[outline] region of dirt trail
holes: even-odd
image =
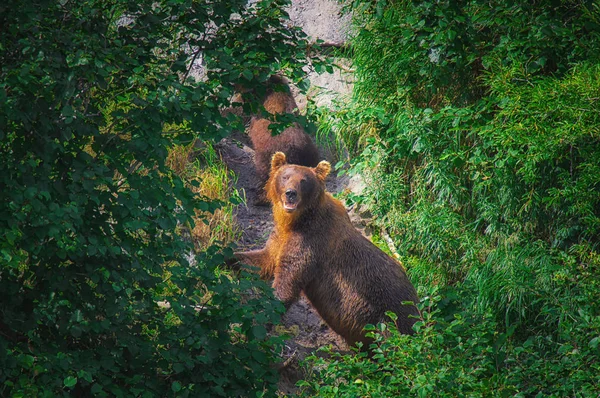
[[[237,176],[236,188],[241,192],[245,192],[247,202],[238,206],[236,212],[236,219],[243,233],[241,239],[237,242],[238,246],[244,249],[259,248],[263,247],[273,227],[272,213],[270,207],[253,205],[256,194],[257,179],[254,168],[253,159],[254,152],[249,146],[247,135],[237,134],[231,137],[224,139],[217,146],[223,160],[231,170],[235,172]],[[311,353],[321,347],[331,344],[335,350],[345,351],[349,349],[343,339],[329,328],[303,296],[299,301],[291,306],[283,317],[282,322],[287,334],[294,336],[286,342],[281,360],[287,365],[281,372],[279,387],[279,392],[286,395],[293,394],[297,389],[294,384],[304,376],[298,363]],[[331,192],[338,192],[345,187],[345,180],[331,174],[327,182],[327,190]]]

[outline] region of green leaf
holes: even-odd
[[[73,326],[72,328],[71,326],[70,332],[73,337],[77,338],[81,337],[81,336],[83,332],[81,328],[82,327],[77,326]]]
[[[242,74],[246,79],[250,81],[252,80],[254,76],[252,72],[253,71],[248,70],[244,70],[243,69]]]
[[[177,381],[176,381],[172,383],[171,387],[172,391],[176,393],[180,391],[181,391],[182,387],[181,383]]]
[[[77,383],[78,379],[77,378],[72,376],[69,376],[65,378],[63,382],[64,386],[68,388],[74,387]]]
[[[100,394],[103,390],[101,385],[97,383],[94,383],[91,388],[91,390],[90,390],[92,394]]]
[[[82,379],[90,383],[93,381],[92,377],[90,373],[84,370],[80,370],[77,374],[78,378]]]
[[[19,361],[22,366],[29,369],[32,368],[35,361],[35,358],[32,356],[23,354],[19,356]]]
[[[255,338],[261,340],[265,338],[267,334],[266,328],[264,326],[260,325],[256,325],[252,327],[252,333]]]
[[[186,370],[185,366],[181,363],[175,363],[173,366],[173,371],[174,369],[175,373],[180,373]]]
[[[73,116],[74,114],[73,108],[69,105],[65,105],[62,110],[62,115],[66,117]]]

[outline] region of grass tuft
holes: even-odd
[[[201,198],[208,200],[218,201],[221,205],[212,212],[200,209],[195,210],[196,216],[194,217],[195,225],[189,232],[197,250],[203,250],[216,243],[227,245],[239,239],[241,231],[233,214],[233,206],[242,199],[234,186],[236,175],[229,170],[212,146],[208,144],[198,151],[193,144],[175,146],[170,149],[166,162],[168,167],[181,177],[188,187]]]

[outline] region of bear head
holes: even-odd
[[[331,169],[329,162],[325,161],[321,161],[316,167],[312,168],[298,165],[288,164],[284,153],[277,152],[272,156],[270,176],[267,185],[267,191],[268,197],[274,207],[279,207],[287,213],[295,213],[312,207],[319,203],[325,192],[325,180]]]

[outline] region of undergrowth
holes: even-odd
[[[0,397],[168,397],[275,396],[279,376],[272,364],[281,348],[281,338],[268,335],[264,324],[278,324],[283,307],[256,276],[245,273],[235,279],[220,269],[233,250],[225,245],[237,235],[233,224],[211,229],[212,218],[230,219],[230,175],[210,150],[196,158],[189,155],[191,141],[217,142],[242,124],[240,118],[220,111],[230,105],[235,85],[260,86],[275,72],[282,72],[298,85],[303,80],[308,44],[300,30],[290,25],[285,0],[178,1],[174,0],[60,1],[13,1],[0,4],[0,264]],[[181,229],[204,225],[205,219],[210,226],[197,230],[196,249]]]
[[[353,102],[323,115],[328,118],[321,134],[333,134],[351,154],[351,172],[365,177],[366,191],[351,198],[370,209],[378,226],[388,232],[423,301],[424,321],[417,324],[415,337],[395,336],[377,344],[375,362],[360,355],[335,355],[330,360],[314,357],[309,361],[315,373],[303,383],[305,396],[598,396],[600,324],[599,286],[600,198],[600,35],[600,9],[597,4],[576,2],[513,3],[473,1],[466,2],[354,1],[357,29],[352,44],[357,78]]]
[[[241,202],[242,198],[234,186],[236,175],[230,171],[220,158],[211,143],[204,143],[197,148],[193,142],[192,144],[176,146],[170,149],[167,159],[167,166],[180,176],[188,188],[201,198],[218,203],[219,207],[213,211],[208,211],[208,207],[195,209],[194,226],[188,230],[197,250],[202,251],[215,244],[227,246],[238,240],[241,234],[241,230],[235,219],[233,210],[235,205]]]

